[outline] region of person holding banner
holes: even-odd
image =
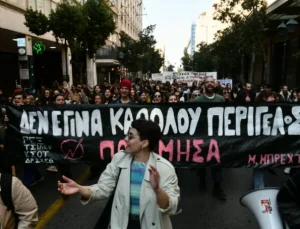
[[[264,179],[266,169],[262,168],[254,168],[252,178],[253,176],[253,189],[256,190],[265,188]],[[271,103],[275,102],[275,100],[274,93],[270,91],[263,91],[256,97],[255,102],[262,103]],[[270,171],[273,175],[274,173],[274,172],[270,170],[267,171]]]
[[[214,90],[216,85],[214,80],[213,77],[206,77],[204,81],[204,91],[203,95],[200,96],[195,98],[192,102],[194,103],[209,102],[225,102],[225,100],[223,96],[216,94]],[[221,187],[221,182],[223,178],[222,168],[216,167],[211,169],[212,177],[214,183],[213,192],[213,196],[215,196],[219,199],[223,201],[227,200],[226,195]],[[198,174],[200,178],[200,187],[201,189],[206,187],[206,170],[204,169],[198,169]]]
[[[58,169],[62,175],[65,175],[69,177],[72,177],[71,169],[70,165],[66,164],[57,163]],[[57,94],[54,98],[54,104],[59,105],[64,105],[65,103],[64,95],[62,94]]]
[[[81,200],[84,205],[94,201],[107,199],[111,196],[113,198],[111,211],[110,224],[109,228],[114,229],[124,228],[131,229],[146,229],[150,228],[157,229],[172,229],[172,225],[169,216],[176,213],[180,195],[180,190],[178,184],[178,179],[176,175],[175,170],[171,163],[159,155],[153,152],[154,148],[158,145],[161,135],[160,127],[155,122],[139,119],[132,122],[131,127],[125,140],[127,144],[126,148],[126,152],[121,151],[114,155],[113,159],[107,166],[105,170],[102,174],[97,184],[90,186],[81,186],[74,181],[64,176],[65,183],[58,182],[58,191],[65,195],[71,195],[77,193],[81,196]],[[115,193],[113,197],[111,193]],[[105,211],[108,206],[103,210]]]

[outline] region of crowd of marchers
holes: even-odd
[[[0,229],[13,228],[18,224],[18,228],[34,228],[38,221],[37,205],[29,190],[44,179],[43,173],[33,164],[24,164],[24,177],[16,177],[19,161],[11,156],[7,142],[6,132],[9,118],[6,114],[5,106],[20,106],[24,105],[41,106],[77,104],[135,104],[186,103],[191,102],[196,103],[211,102],[232,103],[269,102],[290,102],[295,103],[300,101],[300,91],[296,89],[290,91],[287,86],[283,86],[280,90],[275,92],[269,85],[262,85],[256,92],[250,83],[240,84],[233,86],[229,84],[221,85],[211,77],[207,77],[194,82],[191,86],[185,83],[169,82],[159,82],[138,79],[134,81],[124,78],[119,82],[112,84],[105,82],[101,85],[91,87],[81,83],[70,85],[66,82],[59,83],[55,81],[51,87],[43,86],[39,89],[33,90],[24,89],[18,84],[11,95],[1,95],[0,136],[0,177],[1,181],[0,214]],[[170,163],[152,152],[159,140],[161,134],[158,125],[149,121],[135,120],[126,139],[127,145],[126,152],[130,154],[119,153],[106,168],[95,166],[90,166],[90,179],[96,179],[100,178],[97,184],[89,187],[81,186],[72,180],[71,166],[65,164],[55,163],[47,166],[47,172],[54,173],[60,172],[62,178],[58,183],[58,190],[65,196],[77,193],[81,195],[84,205],[92,200],[108,198],[111,193],[130,196],[130,202],[122,203],[115,197],[112,203],[117,207],[129,206],[127,210],[122,213],[114,208],[111,212],[111,228],[118,228],[125,223],[128,229],[146,228],[150,225],[154,228],[172,229],[168,215],[176,214],[179,198],[179,190],[176,171]],[[211,168],[213,185],[212,195],[223,201],[227,198],[225,192],[222,188],[223,173],[221,168]],[[253,169],[253,189],[264,188],[264,169]],[[206,169],[198,169],[200,189],[206,188]],[[144,203],[140,203],[141,197],[152,204],[145,208]],[[4,195],[7,190],[11,193],[11,199]],[[125,173],[124,168],[130,167],[129,173]],[[129,193],[121,193],[129,187]],[[148,187],[144,187],[146,181],[150,183]],[[147,213],[148,219],[142,214]],[[12,175],[9,180],[6,175]],[[122,182],[117,181],[120,176]],[[289,169],[284,170],[289,174]],[[149,219],[149,213],[153,214]]]

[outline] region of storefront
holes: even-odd
[[[72,84],[72,67],[70,62],[71,58],[70,51],[61,44],[57,43],[51,32],[47,33],[42,36],[37,36],[31,33],[28,28],[24,25],[25,19],[24,14],[27,8],[32,8],[41,11],[47,15],[49,15],[51,9],[55,9],[59,0],[26,0],[22,1],[10,0],[0,0],[0,65],[1,69],[0,76],[0,89],[7,94],[12,93],[15,88],[16,84],[20,84],[25,88],[38,88],[42,85],[50,87],[55,80],[62,83],[62,80],[69,79]]]
[[[288,0],[279,0],[276,1],[268,7],[267,12],[269,22],[265,30],[265,45],[267,58],[266,62],[267,66],[265,70],[267,74],[264,74],[263,64],[257,71],[261,71],[266,78],[266,81],[276,88],[278,88],[283,85],[287,85],[291,88],[300,87],[300,58],[297,54],[300,50],[300,1]]]

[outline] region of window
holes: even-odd
[[[26,1],[22,0],[18,0],[18,6],[23,9],[26,9]]]
[[[53,2],[51,2],[51,9],[55,11],[57,6],[57,4]]]
[[[30,9],[31,7],[32,10],[36,10],[36,0],[28,0],[28,8]]]
[[[24,0],[1,0],[4,1],[10,4],[18,7],[24,9],[26,9],[26,1]]]
[[[44,0],[36,0],[36,3],[37,11],[39,11],[43,13],[45,13],[44,4]]]
[[[45,15],[48,16],[49,16],[49,15],[51,12],[51,4],[50,0],[44,0]]]

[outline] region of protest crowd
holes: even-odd
[[[300,89],[290,89],[285,85],[278,91],[273,91],[270,85],[262,85],[256,89],[251,83],[238,84],[234,85],[229,84],[220,85],[216,80],[211,77],[207,77],[194,82],[191,87],[187,83],[166,82],[165,83],[146,80],[142,80],[138,78],[134,81],[124,78],[119,82],[112,84],[106,82],[102,85],[96,85],[92,88],[85,84],[79,83],[70,86],[67,82],[58,83],[54,82],[51,88],[44,86],[37,90],[25,90],[19,84],[11,95],[1,95],[0,137],[0,153],[1,173],[8,173],[16,176],[19,162],[14,158],[10,157],[10,153],[6,149],[6,130],[9,119],[5,112],[5,107],[9,105],[16,106],[30,105],[35,106],[47,106],[63,104],[93,104],[97,105],[104,104],[140,104],[141,107],[145,104],[180,103],[196,102],[194,103],[211,102],[238,103],[263,102],[270,102],[274,103],[279,102],[296,103],[300,102]],[[37,207],[34,198],[26,190],[34,188],[34,185],[43,181],[44,177],[34,164],[25,164],[24,167],[23,177],[13,179],[17,186],[25,190],[21,195],[28,195],[25,199],[32,203],[26,206],[23,211],[28,212],[18,219],[28,226],[23,228],[33,228],[37,221]],[[221,185],[222,181],[222,168],[213,168],[211,171],[214,185],[212,193],[215,197],[223,201],[226,200],[226,194]],[[47,166],[47,171],[53,173],[58,173],[72,179],[71,169],[70,165],[55,163]],[[253,189],[259,189],[264,187],[264,174],[268,169],[253,169]],[[90,167],[90,179],[98,179],[105,168],[94,165]],[[198,169],[197,171],[199,178],[199,188],[202,189],[206,187],[206,169]],[[22,209],[15,208],[16,213],[21,213]],[[285,172],[290,174],[290,169],[286,167]],[[61,179],[61,183],[66,182],[66,179]],[[0,214],[4,214],[1,208],[0,206]],[[19,182],[22,180],[25,187]],[[22,203],[19,203],[21,208]],[[7,216],[10,218],[14,216]]]

